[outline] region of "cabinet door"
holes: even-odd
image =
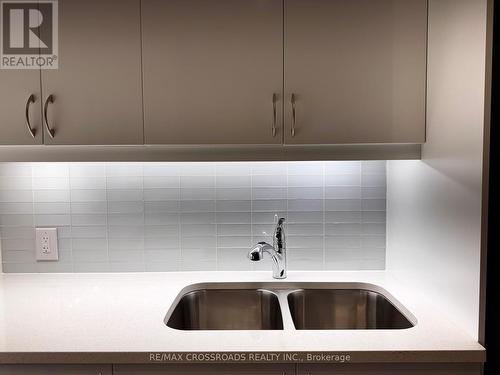
[[[282,144],[283,32],[282,0],[247,0],[243,1],[227,0],[142,0],[145,131],[145,142],[150,144]]]
[[[306,365],[298,365],[297,375],[335,375],[339,374],[346,375],[434,375],[481,375],[481,365],[477,363],[467,363],[463,364],[459,363],[446,364],[446,363],[425,364],[421,363],[395,364],[340,364],[336,365],[328,364]]]
[[[112,375],[112,365],[0,365],[0,375]]]
[[[295,365],[283,364],[208,364],[157,364],[135,365],[113,365],[113,375],[295,375]]]
[[[0,145],[28,145],[41,144],[43,138],[41,114],[40,72],[37,70],[0,70]]]
[[[427,0],[285,0],[285,143],[292,144],[416,143],[423,143],[425,139],[426,42],[427,18]]]
[[[140,0],[59,0],[59,68],[55,70],[46,70],[42,72],[42,85],[45,102],[53,94],[54,103],[47,103],[47,115],[48,125],[54,132],[53,139],[46,128],[45,144],[143,144],[141,72],[140,13]]]

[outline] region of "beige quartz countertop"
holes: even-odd
[[[0,363],[139,363],[162,362],[246,362],[250,361],[277,362],[481,362],[486,358],[484,348],[432,307],[432,302],[385,272],[289,272],[289,277],[282,281],[272,280],[271,271],[260,272],[125,273],[113,274],[0,274]],[[331,283],[363,283],[375,285],[384,289],[400,302],[417,321],[416,327],[403,330],[332,330],[320,331],[294,330],[272,331],[179,331],[167,327],[164,322],[165,315],[180,291],[191,284],[212,282]]]

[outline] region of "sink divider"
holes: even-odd
[[[296,330],[295,325],[292,318],[289,306],[287,296],[294,290],[267,290],[273,293],[277,296],[280,306],[283,324],[283,330]]]

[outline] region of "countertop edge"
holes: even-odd
[[[453,350],[445,351],[356,351],[334,352],[0,352],[0,364],[141,364],[190,364],[225,363],[229,364],[240,363],[288,363],[301,364],[325,363],[338,364],[361,363],[483,363],[486,359],[486,350],[475,350],[457,351]]]

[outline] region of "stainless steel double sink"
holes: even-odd
[[[168,327],[179,330],[338,330],[407,329],[416,325],[416,319],[402,305],[383,289],[375,285],[358,283],[213,283],[190,285],[178,295],[164,320]]]

